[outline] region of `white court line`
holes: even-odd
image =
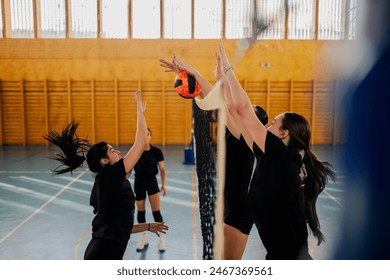
[[[334,202],[341,207],[343,207],[342,203],[339,201],[327,191],[326,190],[322,191]]]
[[[21,209],[29,211],[34,211],[35,209],[35,207],[33,207],[26,205],[22,203],[0,199],[0,205],[4,205],[8,207],[12,207],[17,209]],[[45,213],[44,210],[43,213]]]
[[[31,183],[32,182],[36,183],[39,185],[44,185],[56,187],[56,188],[64,186],[62,184],[54,183],[42,180],[29,177],[25,176],[21,176],[17,177],[9,177],[13,179]],[[90,191],[87,191],[76,188],[70,187],[67,190],[82,194],[86,195],[90,195]],[[84,180],[78,180],[78,183],[84,184],[93,185],[93,182]],[[58,177],[61,179],[67,178],[65,180],[70,182],[75,178]]]
[[[77,177],[66,185],[59,191],[54,195],[47,201],[37,209],[29,216],[15,227],[8,233],[3,237],[0,240],[0,244],[5,241],[5,240],[11,236],[20,228],[29,221],[43,209],[49,204],[62,193],[71,185],[76,182],[79,178],[83,176],[86,172],[85,171],[81,173],[77,176]]]
[[[2,170],[1,169],[0,174],[44,174],[46,173],[53,174],[53,172],[48,170],[44,171],[33,170],[27,171],[29,170]],[[76,174],[81,173],[86,171],[75,171],[72,173]]]
[[[181,199],[177,199],[169,197],[165,196],[167,197],[161,197],[161,202],[166,203],[178,205],[192,208],[193,207],[192,201],[186,201]]]
[[[81,184],[91,186],[94,184],[94,180],[87,180],[82,179],[78,180],[78,183]],[[58,178],[63,180],[70,181],[72,180],[72,177],[62,176],[58,176]]]
[[[196,186],[197,182],[195,181],[194,183],[190,181],[187,181],[170,178],[168,178],[165,180],[172,182],[178,183],[184,185],[191,186],[192,188],[192,184],[195,184]],[[196,180],[196,178],[194,179]]]
[[[183,189],[178,187],[170,186],[172,185],[167,185],[167,191],[178,193],[183,193],[191,195],[192,195],[194,191],[194,193],[198,193],[198,191],[196,190],[191,190]]]
[[[14,185],[3,183],[0,182],[0,189],[4,189],[11,192],[29,196],[29,197],[44,201],[50,198],[51,196],[43,193],[22,187],[21,187]],[[70,208],[74,210],[78,209],[77,210],[85,212],[89,212],[89,207],[88,207],[83,204],[75,202],[70,200],[64,199],[59,199],[53,202],[53,203],[61,206]],[[64,185],[60,185],[61,188]],[[69,191],[70,189],[71,188],[66,189]],[[37,182],[32,182],[35,183]]]
[[[328,183],[325,189],[329,192],[339,193],[343,193],[346,192],[342,189],[329,187],[328,185],[330,184]],[[337,184],[336,186],[338,186]]]

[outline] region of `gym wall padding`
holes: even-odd
[[[153,133],[153,142],[157,144],[188,144],[191,140],[191,100],[183,99],[174,91],[169,83],[162,81],[158,83],[154,82],[128,81],[71,81],[30,81],[23,80],[19,81],[0,81],[1,119],[2,126],[1,141],[2,145],[30,145],[46,143],[42,136],[50,129],[60,130],[71,120],[78,120],[80,124],[78,134],[82,137],[86,136],[93,142],[104,140],[116,145],[121,144],[132,144],[136,128],[136,109],[133,98],[134,91],[140,87],[143,92],[143,97],[147,104],[146,113],[147,122]],[[334,93],[335,81],[288,81],[284,82],[266,81],[259,82],[243,81],[243,86],[252,102],[261,106],[267,111],[271,120],[282,111],[294,111],[305,116],[311,124],[313,135],[312,144],[334,144],[339,142],[336,129],[337,112],[335,111],[336,97]]]
[[[196,68],[210,81],[214,82],[213,72],[215,61],[214,52],[218,47],[218,40],[155,40],[63,39],[10,39],[2,38],[0,44],[0,145],[23,145],[46,144],[42,137],[50,129],[59,130],[71,120],[80,120],[79,135],[88,137],[92,142],[105,140],[113,144],[130,144],[134,141],[135,125],[135,106],[132,98],[135,89],[140,88],[147,103],[146,117],[149,126],[153,132],[153,142],[157,144],[188,144],[191,139],[191,101],[180,98],[174,90],[173,86],[174,74],[165,72],[158,62],[159,58],[170,59],[174,52]],[[311,122],[313,133],[313,144],[334,144],[342,141],[339,131],[341,127],[337,103],[341,99],[338,95],[336,77],[326,52],[339,45],[340,41],[296,40],[268,40],[257,43],[235,67],[234,71],[252,101],[266,109],[271,119],[283,111],[291,110],[302,114]],[[229,57],[234,57],[237,40],[224,40],[225,48]],[[269,67],[261,67],[261,62],[267,62]]]

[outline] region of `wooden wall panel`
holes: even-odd
[[[303,115],[308,121],[312,126],[312,120],[313,114],[312,109],[313,95],[312,93],[313,85],[312,81],[306,82],[299,81],[297,82],[291,81],[291,87],[290,110],[299,114]]]
[[[46,120],[45,97],[46,99],[45,93],[44,82],[24,82],[24,89],[25,115],[26,133],[26,143],[31,144],[42,144],[42,136],[46,133],[45,118]]]
[[[270,87],[269,100],[270,107],[268,111],[269,119],[271,120],[281,113],[285,112],[286,111],[290,111],[290,82],[273,82]]]
[[[3,145],[3,113],[2,96],[3,91],[2,88],[3,86],[3,82],[0,78],[0,145]]]
[[[136,129],[136,106],[134,102],[134,93],[137,88],[141,88],[144,100],[147,104],[145,115],[148,125],[152,130],[152,143],[157,145],[174,144],[189,144],[191,140],[192,118],[192,101],[178,97],[171,84],[163,81],[120,81],[116,80],[98,81],[93,80],[79,81],[74,80],[56,81],[47,80],[39,81],[6,81],[2,80],[0,89],[1,127],[1,145],[24,145],[47,144],[42,136],[52,129],[59,131],[72,120],[80,121],[78,132],[79,137],[87,137],[93,143],[99,141],[106,141],[113,145],[127,145],[133,143]],[[276,115],[286,111],[294,111],[306,117],[311,125],[313,133],[313,144],[333,144],[340,143],[337,137],[340,125],[337,117],[335,81],[267,81],[243,81],[242,84],[252,102],[265,108],[271,121]]]
[[[335,136],[335,113],[336,115],[335,106],[335,99],[336,95],[333,81],[329,82],[323,81],[325,82],[317,82],[315,90],[316,94],[315,102],[314,106],[316,114],[315,115],[315,128],[313,131],[313,138],[316,144],[333,144]]]
[[[51,130],[51,129],[59,131],[71,120],[71,116],[69,115],[70,109],[70,93],[68,93],[68,89],[70,85],[68,81],[47,81],[47,101],[48,111],[47,130]]]
[[[252,104],[257,105],[263,108],[267,113],[268,115],[267,100],[267,82],[265,81],[261,81],[257,82],[248,82],[244,83],[244,88],[246,92],[252,103]]]
[[[94,114],[92,94],[88,89],[80,90],[82,89],[74,90],[74,86],[71,93],[70,91],[70,99],[71,99],[69,111],[68,122],[72,120],[78,121],[80,124],[78,131],[78,135],[83,138],[88,136],[89,141],[94,142],[98,141],[96,139],[95,130],[93,122],[93,117],[94,118],[92,114]]]
[[[176,92],[166,92],[165,98],[166,98],[166,136],[166,143],[177,144],[189,144],[190,140],[191,127],[188,119],[191,119],[191,107],[192,101],[190,100],[179,97]]]
[[[22,85],[23,81],[2,81],[2,91],[1,95],[2,101],[1,100],[2,127],[3,131],[2,136],[3,137],[2,141],[4,145],[12,144],[23,145],[25,144],[24,117],[21,113],[23,110],[23,100]]]
[[[116,142],[116,133],[115,128],[116,118],[115,97],[113,92],[95,92],[95,133],[96,139],[95,137],[95,142],[100,141],[105,141],[111,143],[113,146]]]
[[[129,144],[133,143],[135,138],[136,124],[136,107],[134,101],[134,94],[135,90],[141,87],[139,81],[117,81],[118,95],[118,139],[120,144]]]
[[[161,83],[159,83],[155,89],[151,88],[145,89],[145,85],[143,82],[143,98],[146,103],[146,108],[145,115],[147,123],[147,126],[151,129],[152,133],[152,143],[156,144],[160,144],[164,142],[163,125],[164,120],[163,111],[164,113],[163,107],[161,87]]]

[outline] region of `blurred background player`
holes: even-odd
[[[148,128],[145,149],[140,158],[134,167],[135,174],[134,187],[136,196],[137,218],[138,223],[146,223],[146,196],[148,196],[153,216],[155,222],[163,222],[163,218],[160,211],[160,190],[156,176],[160,171],[161,181],[161,192],[164,197],[166,194],[166,175],[164,161],[164,156],[161,150],[151,144],[152,133],[150,128]],[[136,250],[141,251],[146,248],[149,244],[146,234],[146,232],[142,232],[140,241],[137,246]],[[165,252],[166,248],[166,244],[163,236],[159,235],[158,247],[160,252]]]

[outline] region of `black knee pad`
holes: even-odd
[[[137,219],[138,223],[145,223],[146,221],[145,215],[146,211],[138,211],[137,214]]]
[[[155,222],[163,222],[163,219],[161,214],[160,211],[156,211],[152,212],[154,219]]]

